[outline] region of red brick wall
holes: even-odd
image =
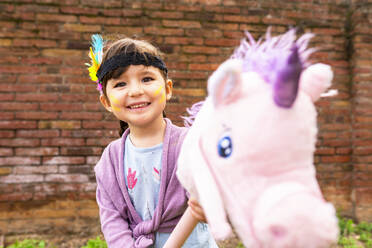
[[[351,90],[353,97],[351,100],[352,110],[352,128],[353,132],[352,139],[352,145],[353,153],[352,160],[353,170],[352,199],[354,208],[353,213],[358,219],[372,219],[372,1],[361,1],[355,1],[354,11],[352,14],[353,23],[354,25],[351,33],[353,44],[353,51],[350,63],[352,74],[352,85]]]
[[[316,34],[311,45],[321,48],[312,58],[317,62],[324,62],[332,65],[335,75],[333,87],[339,90],[339,96],[318,100],[319,119],[319,140],[315,158],[319,181],[326,198],[332,201],[344,214],[366,220],[372,221],[372,99],[372,40],[371,36],[372,2],[363,0],[303,1],[192,0],[174,1],[136,0],[130,1],[108,0],[0,0],[0,203],[0,234],[10,235],[31,232],[79,232],[98,229],[93,168],[105,146],[117,136],[117,122],[100,106],[94,84],[89,80],[84,63],[88,62],[87,53],[92,33],[133,35],[150,40],[161,48],[167,55],[166,61],[170,71],[170,76],[174,81],[174,96],[167,108],[167,116],[181,125],[179,116],[193,103],[204,98],[207,78],[220,63],[227,59],[243,36],[243,30],[249,30],[257,38],[264,33],[270,24],[275,34],[286,32],[289,25],[299,27],[299,32],[310,31]]]

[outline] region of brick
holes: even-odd
[[[356,156],[354,157],[354,161],[358,163],[372,163],[372,155],[368,154],[371,156]]]
[[[63,13],[71,14],[75,14],[92,15],[96,15],[98,14],[100,10],[95,8],[78,7],[76,6],[63,6],[65,7],[60,7],[60,11]],[[105,14],[105,10],[103,10],[104,12]]]
[[[70,92],[71,88],[71,86],[65,85],[45,84],[47,85],[42,85],[40,86],[40,90],[43,94],[44,92],[49,93],[57,92],[59,93]],[[48,104],[43,104],[43,108],[44,107],[48,106]],[[61,106],[65,104],[64,103],[62,103],[57,106]]]
[[[0,39],[0,46],[3,47],[10,47],[12,44],[12,40],[8,39]]]
[[[189,70],[196,70],[213,71],[217,69],[219,65],[220,64],[209,64],[211,63],[205,64],[201,64],[197,63],[199,64],[189,64]]]
[[[60,22],[67,23],[75,22],[77,21],[77,17],[72,15],[68,15],[50,14],[37,14],[36,17],[37,20],[40,21],[56,22]]]
[[[196,46],[185,46],[181,49],[186,53],[191,53],[208,54],[218,54],[219,50],[219,49],[214,47]]]
[[[173,91],[174,94],[177,95],[196,96],[206,96],[206,93],[204,89],[180,89],[174,88]]]
[[[44,180],[44,176],[40,175],[9,175],[5,176],[1,176],[0,178],[2,183],[24,183],[34,183],[43,182]]]
[[[80,22],[86,24],[98,24],[100,23],[106,25],[120,25],[121,21],[121,19],[120,18],[104,17],[92,17],[80,16]]]
[[[61,83],[62,81],[62,76],[44,75],[20,75],[18,79],[18,82],[23,84],[36,83],[41,84],[46,83],[50,84],[51,83]],[[40,65],[45,64],[54,64],[54,62],[50,62],[55,60],[56,58],[45,58],[41,59],[28,61],[24,61],[25,63],[40,64]],[[55,64],[62,63],[57,59]]]
[[[86,166],[88,165],[80,166],[73,165],[71,166],[66,166],[63,165],[59,166],[59,171],[57,171],[61,174],[83,174],[90,175],[94,174],[94,171],[92,166]]]
[[[68,183],[77,183],[88,182],[88,177],[87,175],[77,174],[48,174],[50,175],[46,175],[45,180],[47,182],[51,182]]]
[[[64,31],[80,32],[84,32],[97,33],[101,32],[101,26],[99,25],[92,25],[74,24],[64,24],[63,27]]]
[[[0,121],[0,129],[34,129],[38,126],[37,125],[36,121]]]
[[[31,193],[27,193],[23,192],[21,193],[17,193],[1,194],[0,197],[0,202],[11,202],[24,201],[28,201],[33,198],[32,197],[33,194]],[[9,213],[6,214],[9,215]],[[8,220],[9,222],[9,219]]]
[[[16,96],[15,100],[18,101],[22,101],[41,102],[51,102],[58,101],[59,97],[58,94],[48,93],[50,94],[42,93],[44,94],[33,93],[30,93],[26,94],[16,94]]]
[[[14,40],[12,45],[15,47],[42,47],[40,48],[49,47],[56,47],[57,45],[56,41],[48,40],[42,40],[24,39],[16,39],[18,40]]]
[[[0,139],[0,146],[5,147],[35,147],[40,145],[40,140],[38,139],[32,139],[14,138],[10,138],[12,139],[6,138],[2,138],[4,139]]]
[[[205,45],[214,46],[232,47],[238,46],[240,42],[239,39],[206,39],[205,44]],[[240,37],[239,35],[238,37]]]
[[[10,112],[4,112],[0,113],[0,119],[3,120],[13,120],[14,118],[14,113]],[[0,125],[1,127],[1,123]]]
[[[103,137],[104,132],[101,130],[86,130],[80,129],[82,130],[62,130],[61,136],[64,137],[72,137],[76,138],[87,137]]]
[[[57,137],[60,135],[60,131],[58,130],[17,130],[16,136],[19,137],[26,138],[35,137],[42,138],[53,137]]]
[[[8,84],[10,83],[12,83],[12,81],[10,81],[6,84],[0,84],[0,92],[32,92],[36,91],[37,87],[33,85],[20,85]]]
[[[98,147],[64,147],[62,148],[61,149],[61,155],[101,155],[102,153],[102,148]]]
[[[185,72],[180,71],[172,73],[172,78],[175,79],[186,79],[190,80],[191,79],[195,80],[200,79],[205,79],[205,78],[207,74],[206,72]],[[174,94],[175,96],[177,95],[175,94]]]
[[[200,22],[196,21],[185,21],[167,20],[163,20],[162,23],[165,27],[175,27],[192,28],[201,28],[201,26]]]
[[[36,73],[34,74],[40,73],[40,68],[31,66],[25,66],[21,65],[23,66],[4,66],[0,67],[0,73],[20,74],[27,72],[30,73]]]
[[[1,166],[8,165],[35,165],[40,164],[40,158],[38,157],[23,157],[17,156],[15,157],[4,157],[6,158],[1,157],[0,160],[0,164]]]
[[[371,197],[372,193],[372,189],[356,189],[355,193],[356,197],[356,202],[361,205],[370,206],[372,203],[372,199]]]
[[[11,102],[0,102],[0,110],[33,110],[37,110],[39,106],[38,105],[37,103],[29,103]]]
[[[53,13],[58,13],[58,9],[59,8],[50,6],[32,5],[19,5],[21,6],[17,6],[17,11],[24,12],[36,12]]]
[[[66,102],[96,102],[100,101],[98,99],[99,97],[95,88],[93,87],[95,91],[94,90],[94,94],[87,94],[89,93],[83,94],[63,94],[61,97],[60,95],[60,100]]]
[[[351,162],[351,156],[347,155],[344,156],[340,155],[335,155],[333,156],[323,156],[321,157],[321,161],[325,163],[342,163]]]
[[[319,147],[321,148],[317,148],[315,152],[316,155],[331,155],[335,154],[335,150],[334,148],[324,147]]]
[[[4,93],[5,94],[0,94],[0,101],[9,101],[14,100],[14,96],[15,96],[14,94]]]
[[[353,148],[347,148],[343,147],[341,148],[337,148],[336,150],[336,154],[351,154],[353,150],[351,149]]]
[[[85,162],[85,158],[83,157],[78,157],[60,156],[55,156],[53,157],[44,157],[42,163],[45,164],[58,164],[82,164]]]
[[[184,13],[183,12],[171,11],[146,11],[146,13],[149,17],[156,18],[176,19],[182,19],[184,17]]]
[[[164,41],[165,41],[166,44],[176,44],[174,45],[181,44],[185,45],[187,44],[198,45],[202,45],[204,41],[203,40],[202,38],[198,38],[196,37],[192,38],[184,37],[166,37]],[[166,64],[169,65],[169,63]],[[180,69],[179,67],[178,69]]]
[[[16,118],[19,119],[34,119],[38,120],[53,119],[57,119],[58,113],[46,112],[17,112],[16,114]]]
[[[78,210],[78,215],[82,217],[89,218],[93,218],[97,216],[98,213],[99,215],[99,210],[97,209],[80,209],[82,210]]]
[[[57,155],[59,154],[59,150],[58,148],[48,147],[39,147],[37,148],[16,148],[15,150],[15,154],[18,156],[26,155],[31,156],[46,156]]]
[[[100,158],[100,156],[87,156],[86,159],[86,163],[92,165],[93,165],[97,164]]]
[[[43,49],[41,54],[47,57],[59,57],[57,58],[64,57],[80,57],[82,56],[82,52],[77,50],[69,49]]]
[[[40,103],[40,108],[41,110],[50,111],[78,111],[82,110],[82,106],[80,104],[74,103]]]
[[[171,36],[180,36],[184,34],[184,30],[179,28],[160,28],[156,27],[148,26],[146,28],[145,26],[143,32],[146,34],[158,35]]]
[[[58,171],[58,166],[49,165],[47,166],[18,166],[14,168],[14,174],[50,174],[57,173]]]
[[[80,121],[39,121],[38,128],[39,126],[39,129],[77,129],[81,127]]]
[[[9,148],[0,148],[0,156],[12,156],[13,154],[13,149]]]
[[[12,131],[6,130],[1,130],[0,128],[0,138],[10,138],[15,137],[15,133],[12,129]]]
[[[85,142],[83,138],[53,138],[49,139],[42,139],[41,144],[43,146],[81,146],[85,145]]]
[[[111,138],[104,138],[100,137],[102,138],[88,138],[86,142],[87,145],[90,146],[101,146],[105,147],[106,146],[111,142],[114,140]],[[120,137],[118,135],[118,131],[114,132],[117,134],[116,138]]]
[[[83,120],[82,126],[83,128],[92,129],[102,128],[105,129],[115,129],[119,127],[119,125],[117,121],[113,122],[114,121],[89,121]]]
[[[8,167],[0,167],[0,176],[8,175],[12,173],[12,168]],[[5,191],[0,191],[3,192]]]
[[[59,115],[59,119],[78,120],[101,120],[103,116],[103,114],[102,113],[86,112],[64,112]]]
[[[40,218],[65,218],[74,217],[76,214],[74,210],[67,209],[65,210],[47,209],[36,209],[32,212],[34,219],[37,215],[39,219]]]

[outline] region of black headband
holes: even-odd
[[[99,69],[96,74],[97,77],[100,83],[105,75],[110,72],[120,67],[126,67],[130,65],[138,65],[153,66],[163,71],[164,71],[166,75],[168,71],[164,62],[158,57],[152,55],[148,53],[129,52],[131,53],[124,53],[115,55],[103,63],[101,65]]]

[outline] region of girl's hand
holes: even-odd
[[[201,222],[207,222],[204,212],[203,208],[201,206],[195,198],[191,197],[190,198],[188,201],[188,204],[191,209],[191,212],[193,216]]]

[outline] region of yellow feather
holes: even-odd
[[[97,81],[98,79],[96,75],[97,72],[99,68],[99,66],[98,62],[97,62],[94,54],[92,48],[90,48],[89,56],[91,59],[91,63],[89,69],[88,67],[89,75],[92,81]]]

